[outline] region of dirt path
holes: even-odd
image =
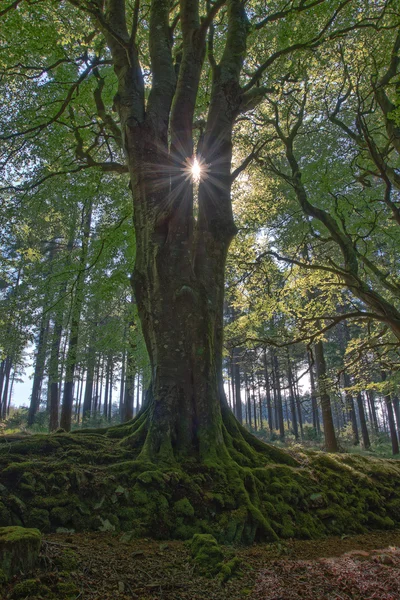
[[[123,541],[122,535],[102,534],[61,534],[45,536],[42,555],[42,566],[28,582],[19,577],[3,590],[2,599],[60,600],[236,600],[247,598],[258,600],[340,600],[359,599],[400,600],[400,531],[396,531],[314,541],[290,541],[280,544],[257,545],[250,548],[235,549],[243,564],[238,575],[225,583],[196,574],[186,545],[182,542],[158,542],[150,540]]]

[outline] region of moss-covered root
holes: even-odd
[[[41,541],[41,535],[38,529],[28,529],[16,526],[0,528],[0,568],[7,579],[20,572],[27,573],[33,570],[37,562]]]
[[[233,576],[238,570],[240,566],[240,561],[238,557],[234,555],[228,557],[224,560],[224,554],[216,539],[211,534],[195,534],[190,543],[190,547],[192,558],[196,569],[199,573],[209,577],[214,576],[218,577],[222,584]]]
[[[216,574],[220,568],[220,564],[223,559],[223,553],[216,539],[210,534],[195,534],[190,543],[191,554],[197,571],[200,573],[211,576]]]

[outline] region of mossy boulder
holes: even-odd
[[[34,508],[30,511],[27,523],[28,527],[36,528],[43,532],[50,532],[51,526],[49,516],[49,511],[45,509]]]
[[[223,559],[223,554],[222,550],[214,536],[210,534],[195,534],[190,543],[191,554],[197,570],[201,573],[207,575],[215,575],[220,571],[221,563]]]
[[[0,567],[8,579],[19,572],[28,573],[34,569],[37,561],[41,542],[41,532],[37,529],[31,529],[15,526],[0,528]]]

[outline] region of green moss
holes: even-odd
[[[195,533],[212,534],[219,542],[248,543],[291,537],[314,538],[329,534],[362,531],[367,527],[389,527],[400,524],[400,464],[395,461],[344,455],[331,456],[320,452],[297,453],[301,464],[283,450],[277,450],[254,439],[233,421],[222,428],[227,451],[220,454],[213,452],[201,461],[190,458],[175,457],[177,462],[166,465],[164,454],[152,462],[148,447],[143,451],[140,460],[136,460],[136,433],[146,429],[146,416],[144,412],[140,418],[118,428],[107,428],[101,434],[93,432],[47,436],[41,435],[0,445],[0,524],[30,525],[43,530],[98,530],[108,523],[111,529],[134,531],[137,536],[188,539]],[[171,447],[165,450],[171,459]]]
[[[383,517],[372,512],[368,512],[367,516],[368,522],[368,524],[381,529],[392,529],[396,526],[394,522],[391,518],[387,516]]]
[[[25,573],[31,571],[36,564],[41,542],[41,535],[39,530],[35,529],[28,529],[20,527],[10,527],[0,528],[0,567],[8,578],[21,571]]]
[[[180,515],[188,517],[193,517],[195,513],[193,506],[187,498],[182,498],[182,499],[174,503],[174,510],[177,515]]]
[[[63,598],[63,600],[71,600],[76,598],[79,591],[76,585],[72,582],[59,582],[56,586],[56,590],[59,597]]]
[[[62,506],[57,506],[52,509],[50,513],[50,519],[53,527],[59,527],[72,528],[76,530],[83,531],[87,530],[90,522],[90,509],[82,503],[81,504],[77,498],[70,503]]]
[[[10,512],[5,505],[1,502],[0,503],[0,527],[9,526],[11,523],[11,517]]]
[[[65,549],[59,556],[54,559],[55,564],[59,570],[68,572],[68,573],[77,569],[79,564],[79,557],[74,551],[70,549]]]
[[[192,539],[190,545],[191,554],[197,570],[201,573],[207,575],[214,575],[219,571],[221,562],[223,558],[223,553],[215,537],[209,534],[195,534]]]
[[[7,582],[7,577],[5,573],[1,568],[0,570],[0,590],[2,586],[4,586]]]
[[[49,516],[49,510],[34,508],[30,511],[27,523],[27,526],[36,528],[43,532],[49,532],[51,527]]]
[[[221,582],[224,583],[237,573],[240,568],[241,564],[240,560],[236,555],[232,559],[222,564],[220,567],[219,575],[218,576]]]
[[[41,583],[39,579],[28,579],[16,584],[13,589],[11,597],[17,599],[23,599],[30,598],[34,596],[48,596],[51,592],[49,588]]]

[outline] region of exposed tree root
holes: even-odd
[[[197,532],[211,533],[220,541],[250,543],[255,540],[272,540],[291,537],[314,538],[328,534],[338,534],[396,527],[400,524],[400,465],[398,461],[309,452],[295,455],[265,444],[253,437],[227,412],[223,412],[223,444],[201,460],[193,456],[171,458],[170,448],[161,448],[158,456],[154,457],[147,409],[135,419],[120,426],[69,434],[35,435],[18,439],[3,437],[0,446],[0,526],[12,524],[38,527],[42,531],[67,530],[116,530],[133,531],[135,535],[187,539]]]

